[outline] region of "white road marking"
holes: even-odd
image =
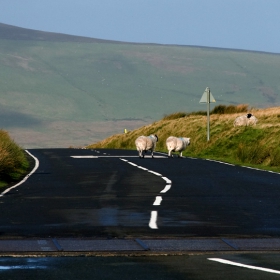
[[[151,211],[151,215],[149,225],[150,228],[154,229],[158,229],[156,222],[157,220],[157,211]]]
[[[166,185],[165,188],[159,193],[166,193],[169,189],[170,191],[171,185]]]
[[[171,180],[166,177],[162,177],[162,179],[166,181],[167,184],[171,184],[173,182]]]
[[[17,184],[7,189],[0,194],[0,197],[2,197],[12,189],[17,187],[22,184],[36,171],[39,166],[39,160],[34,156],[27,150],[25,150],[35,161],[35,166],[31,172],[27,175],[24,178],[24,179]]]
[[[266,268],[260,267],[255,266],[247,265],[240,263],[230,261],[218,258],[208,258],[208,260],[213,261],[219,262],[225,264],[241,267],[247,268],[250,269],[258,270],[272,273],[279,274],[280,274],[280,271]]]
[[[71,156],[69,157],[76,158],[98,158],[101,156]]]
[[[102,156],[104,155],[93,156],[95,155],[88,155],[84,156],[80,155],[81,156],[69,156],[72,158],[86,159],[87,158],[139,158],[139,156],[118,156],[106,155]],[[154,156],[154,158],[167,158],[167,156]],[[145,158],[152,158],[152,157],[148,155],[149,156],[145,156]]]
[[[137,166],[138,168],[146,171],[149,169],[139,166]]]
[[[160,177],[164,180],[165,180],[168,185],[164,186],[166,187],[159,193],[166,193],[171,187],[171,185],[172,181],[166,177],[163,177],[162,174],[159,173],[148,169],[133,163],[129,161],[122,158],[119,159],[121,160],[146,171]],[[151,214],[150,222],[149,223],[149,227],[153,229],[157,229],[157,211],[152,211]],[[162,198],[161,196],[156,196],[156,198],[153,204],[154,206],[158,206],[161,204]]]
[[[162,174],[149,170],[148,171],[148,172],[158,176],[162,177]]]
[[[154,205],[158,206],[159,205],[161,204],[162,198],[161,196],[157,196],[153,204]]]
[[[219,161],[217,160],[207,159],[205,160],[219,163],[232,166],[234,166],[236,165],[225,162]]]

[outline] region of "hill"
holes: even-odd
[[[280,55],[245,51],[183,46],[125,43],[37,31],[0,24],[0,128],[7,130],[17,143],[25,147],[55,147],[82,146],[105,138],[126,128],[131,130],[177,111],[191,112],[206,109],[198,102],[206,86],[210,87],[217,103],[230,104],[246,103],[259,108],[263,108],[280,105],[279,88]]]
[[[86,146],[90,149],[103,148],[126,149],[134,149],[137,156],[138,154],[135,147],[135,139],[141,135],[157,134],[159,140],[157,144],[157,151],[167,152],[165,141],[169,136],[184,137],[191,137],[191,144],[183,154],[184,156],[215,159],[240,165],[247,165],[259,168],[280,172],[280,150],[279,146],[280,130],[280,107],[264,109],[254,109],[250,111],[259,119],[257,125],[252,127],[234,127],[233,123],[236,117],[245,113],[219,114],[211,114],[210,119],[210,140],[207,142],[207,117],[199,112],[185,115],[183,114],[173,114],[151,124],[147,125],[126,133],[114,135],[99,142]]]

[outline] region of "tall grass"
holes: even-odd
[[[176,113],[164,117],[163,119],[125,134],[114,135],[100,142],[88,146],[88,148],[106,148],[135,149],[135,140],[138,136],[156,133],[159,138],[157,145],[157,151],[167,152],[165,141],[168,136],[187,137],[191,137],[191,144],[182,155],[201,158],[210,158],[242,165],[247,165],[280,172],[280,111],[280,107],[261,109],[249,109],[247,105],[240,105],[233,107],[229,106],[221,107],[224,113],[219,109],[214,111],[218,113],[212,113],[210,119],[210,140],[207,142],[207,116],[195,113],[188,114]],[[256,126],[250,127],[234,127],[233,123],[236,117],[249,111],[252,112],[259,120]]]
[[[230,114],[246,112],[250,111],[249,106],[248,104],[241,104],[239,105],[219,105],[215,106],[213,110],[212,109],[211,114]]]
[[[26,157],[22,149],[11,139],[7,131],[0,130],[0,176],[1,186],[4,183],[8,183],[14,180],[18,180],[26,171],[29,165]]]
[[[227,114],[244,113],[248,112],[252,110],[253,109],[248,107],[250,106],[247,104],[240,104],[238,105],[218,105],[213,108],[210,113],[211,114]],[[207,112],[205,111],[197,111],[189,113],[183,112],[178,112],[167,115],[166,114],[162,120],[172,120],[186,117],[192,115],[207,115]]]

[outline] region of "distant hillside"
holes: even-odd
[[[200,98],[206,87],[209,86],[218,104],[237,104],[244,103],[260,108],[280,105],[279,90],[280,55],[245,51],[181,46],[124,43],[31,30],[0,24],[0,128],[8,130],[18,143],[26,147],[66,147],[70,145],[83,145],[100,140],[125,128],[132,129],[160,118],[167,114],[179,111],[189,112],[206,109],[205,105],[199,104]]]
[[[63,42],[69,42],[92,43],[107,43],[112,42],[116,43],[116,41],[104,40],[100,39],[69,35],[65,34],[56,33],[40,31],[28,29],[0,23],[0,38],[2,39],[13,40],[27,40],[40,41]]]

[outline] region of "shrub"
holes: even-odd
[[[182,118],[187,116],[187,113],[182,112],[179,112],[175,113],[167,115],[164,116],[163,120],[172,120]]]
[[[22,149],[11,139],[9,135],[6,131],[0,130],[0,180],[7,182],[18,179],[27,170],[28,166],[28,162]]]
[[[221,105],[215,106],[211,112],[211,114],[231,114],[244,112],[248,112],[249,110],[249,109],[247,104],[241,104],[236,106],[234,105]]]

